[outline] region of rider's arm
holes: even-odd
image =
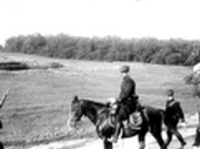
[[[181,122],[185,122],[185,119],[183,111],[181,107],[180,102],[176,102],[175,105],[175,107],[177,111],[177,113],[181,121]]]

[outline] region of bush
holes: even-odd
[[[181,64],[181,57],[182,57],[180,53],[172,53],[166,57],[165,60],[165,64],[172,64],[177,65]]]
[[[19,62],[1,62],[0,64],[0,68],[1,70],[14,71],[23,70],[30,69],[30,68],[27,64]]]
[[[65,66],[61,64],[56,62],[52,62],[51,64],[50,62],[50,68],[61,68]]]
[[[7,40],[5,46],[3,50],[7,52],[19,52],[31,54],[35,54],[42,55],[50,57],[55,57],[69,59],[80,59],[110,61],[136,61],[148,63],[165,64],[191,65],[193,65],[200,61],[200,41],[188,41],[177,39],[179,40],[158,40],[154,38],[130,39],[123,39],[116,37],[97,38],[97,37],[91,39],[82,37],[74,37],[62,34],[54,36],[48,36],[46,37],[39,34],[35,34],[33,35],[12,37]],[[193,52],[196,53],[194,57],[192,54]]]

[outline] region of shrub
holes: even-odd
[[[181,57],[182,57],[180,53],[172,53],[166,57],[165,60],[165,64],[174,64],[179,65],[181,62]]]
[[[12,62],[1,62],[0,64],[0,68],[1,70],[14,71],[23,70],[30,69],[30,67],[25,63],[20,62],[16,62],[10,61]]]
[[[52,62],[51,64],[50,62],[50,68],[61,68],[65,66],[61,64],[56,62]]]
[[[91,39],[89,38],[68,36],[68,35],[61,34],[54,36],[48,36],[46,37],[39,34],[35,34],[33,35],[12,37],[7,40],[5,46],[3,50],[7,52],[19,52],[31,54],[35,54],[42,55],[50,57],[56,57],[68,59],[81,59],[109,61],[119,60],[120,61],[136,61],[148,63],[164,64],[193,65],[200,61],[200,41],[187,41],[179,39],[167,40],[158,40],[154,38],[130,39],[122,39],[117,37],[113,37],[99,38],[95,37]],[[193,50],[196,54],[195,56],[191,54]],[[0,45],[0,51],[2,48]]]

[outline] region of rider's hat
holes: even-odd
[[[172,89],[168,89],[167,92],[167,96],[173,96],[174,94],[174,90]]]
[[[120,72],[123,73],[128,73],[130,69],[128,65],[124,65],[120,68]]]

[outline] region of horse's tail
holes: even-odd
[[[150,128],[150,132],[158,132],[162,131],[162,124],[164,123],[165,115],[165,111],[162,109],[158,109],[150,107],[146,107],[148,119]]]
[[[162,118],[163,122],[165,118],[165,110],[161,109],[160,110],[160,114]]]
[[[169,127],[168,126],[168,124],[167,124],[165,119],[166,115],[166,114],[165,110],[161,109],[160,108],[160,113],[162,118],[162,122],[165,128]]]

